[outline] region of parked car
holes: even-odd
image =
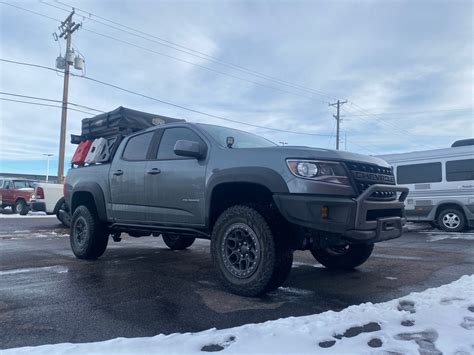
[[[398,184],[409,188],[410,192],[406,201],[406,213],[408,221],[417,222],[427,222],[448,232],[458,232],[474,227],[474,140],[465,140],[463,144],[456,142],[449,148],[385,155],[379,156],[393,166]]]
[[[351,269],[364,263],[372,253],[375,243],[400,237],[405,229],[404,201],[409,188],[396,186],[392,168],[382,159],[347,152],[304,147],[279,146],[263,138],[243,131],[208,124],[172,123],[148,129],[125,137],[112,155],[110,163],[94,164],[70,169],[66,177],[65,198],[72,214],[70,241],[73,253],[80,259],[96,259],[105,252],[110,234],[118,242],[123,231],[134,237],[160,234],[168,247],[174,250],[182,250],[192,245],[196,237],[210,239],[213,262],[223,284],[232,292],[246,296],[258,296],[275,289],[281,285],[290,273],[294,250],[310,250],[316,260],[328,268]]]
[[[63,194],[63,184],[40,182],[36,184],[34,193],[31,200],[31,210],[36,212],[41,211],[47,214],[55,214],[60,222],[66,227],[70,227],[70,218],[65,202]]]
[[[35,181],[31,180],[20,179],[10,178],[4,178],[0,177],[0,193],[2,197],[1,202],[1,207],[4,208],[9,206],[12,208],[13,212],[22,215],[26,215],[29,210],[32,196],[34,191]]]

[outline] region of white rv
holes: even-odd
[[[446,231],[457,232],[470,228],[474,228],[474,145],[459,145],[455,142],[451,148],[421,151],[398,154],[383,155],[379,156],[393,166],[397,184],[408,187],[410,191],[405,203],[407,219],[411,221],[429,222]]]

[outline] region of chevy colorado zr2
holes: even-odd
[[[290,274],[294,250],[310,250],[316,260],[328,268],[351,269],[364,263],[373,251],[374,243],[400,237],[405,227],[404,201],[408,193],[408,188],[396,186],[392,168],[382,159],[346,152],[304,147],[279,146],[261,137],[238,130],[212,125],[181,122],[153,127],[125,137],[120,143],[109,163],[97,164],[70,169],[66,178],[65,197],[72,215],[70,241],[73,252],[79,259],[96,259],[104,253],[110,236],[120,241],[120,233],[128,233],[131,237],[161,236],[168,247],[174,250],[182,250],[192,245],[196,238],[209,239],[214,266],[224,286],[233,293],[246,296],[258,296],[278,288]]]

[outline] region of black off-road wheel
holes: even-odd
[[[177,235],[163,234],[162,236],[163,240],[168,247],[172,250],[183,250],[189,247],[194,243],[195,239],[194,237],[183,236]]]
[[[222,283],[230,291],[239,295],[252,297],[260,296],[277,288],[284,282],[290,272],[293,258],[293,252],[285,242],[285,237],[277,227],[278,223],[264,208],[236,205],[225,210],[219,217],[214,226],[211,241],[211,251],[215,268]]]
[[[460,210],[452,208],[442,210],[439,214],[437,221],[438,227],[447,232],[459,232],[463,231],[466,227],[466,219],[464,215]]]
[[[311,249],[311,253],[317,261],[326,267],[332,269],[349,270],[357,267],[363,264],[370,256],[374,248],[374,244],[346,244],[348,245],[336,246],[330,246],[322,248],[315,248]]]
[[[29,209],[26,203],[23,199],[18,199],[20,200],[17,200],[14,206],[14,212],[20,214],[20,215],[24,215],[28,214],[29,210]]]
[[[95,214],[91,212],[87,206],[78,206],[74,212],[71,223],[70,240],[71,248],[75,256],[80,259],[87,259],[91,260],[99,258],[105,252],[108,242],[109,233],[103,224],[98,219]]]

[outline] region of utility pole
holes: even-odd
[[[64,166],[65,146],[66,136],[67,116],[68,94],[70,65],[73,64],[74,59],[74,55],[71,49],[71,36],[81,26],[71,21],[75,12],[74,9],[61,24],[59,27],[60,33],[57,37],[66,39],[66,46],[64,76],[63,92],[60,137],[59,152],[58,171],[57,175],[59,184],[64,181]]]
[[[337,112],[336,110],[336,115],[333,115],[333,116],[336,120],[337,124],[336,133],[336,150],[339,150],[340,136],[340,108],[343,104],[347,103],[347,100],[341,101],[339,100],[335,103],[329,104],[329,106],[336,106]]]

